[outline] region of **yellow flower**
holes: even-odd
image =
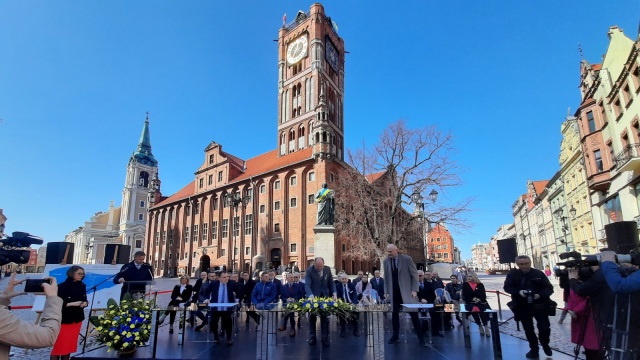
[[[96,329],[97,331],[101,331],[102,329],[101,325],[100,327],[99,325]]]
[[[339,305],[337,302],[333,304],[334,307],[338,307]]]
[[[307,309],[310,308],[310,304],[306,304],[305,306]]]
[[[127,322],[131,322],[131,318],[129,318],[131,317],[127,318],[126,322],[127,320]]]
[[[134,323],[133,325],[132,323],[130,326],[131,329],[134,329],[135,327]]]
[[[314,303],[314,308],[317,308],[318,307],[318,303]]]
[[[119,340],[120,338],[119,334],[118,336],[117,334],[114,338],[114,340]]]
[[[123,347],[128,347],[129,345],[130,344],[125,342],[123,345]]]

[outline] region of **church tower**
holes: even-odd
[[[285,17],[278,39],[279,51],[278,74],[279,99],[278,104],[278,155],[283,156],[312,146],[315,157],[337,158],[343,161],[344,151],[344,130],[343,111],[344,89],[344,40],[337,35],[337,25],[325,15],[323,6],[317,3],[312,5],[308,13],[299,11],[293,22],[286,24]]]
[[[149,194],[159,194],[158,163],[152,153],[150,138],[148,112],[136,151],[131,156],[128,164],[122,200],[119,232],[122,243],[131,246],[133,252],[141,250],[144,245],[145,231],[147,212],[149,205],[149,201],[155,201],[156,197]]]

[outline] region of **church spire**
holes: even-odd
[[[149,122],[149,112],[146,112],[146,118],[144,123],[143,128],[137,148],[137,149],[132,156],[132,160],[146,165],[153,166],[157,166],[157,160],[153,157],[150,139]]]

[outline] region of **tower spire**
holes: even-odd
[[[150,139],[149,122],[149,113],[147,110],[145,120],[139,142],[136,150],[132,156],[132,160],[134,160],[143,164],[151,166],[157,166],[157,161],[154,157],[152,153],[151,143]]]

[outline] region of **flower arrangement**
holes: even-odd
[[[345,302],[340,299],[336,300],[332,298],[319,297],[315,297],[312,299],[306,298],[287,304],[285,311],[290,312],[295,312],[301,314],[307,314],[319,316],[323,316],[335,315],[348,320],[354,316],[355,309],[353,305]]]
[[[91,316],[89,320],[95,327],[98,334],[97,341],[106,345],[111,350],[123,352],[132,351],[138,346],[144,345],[150,339],[151,321],[152,310],[155,306],[155,300],[146,301],[145,299],[134,300],[127,294],[123,300],[119,304],[113,299],[109,299],[104,314],[96,316]]]

